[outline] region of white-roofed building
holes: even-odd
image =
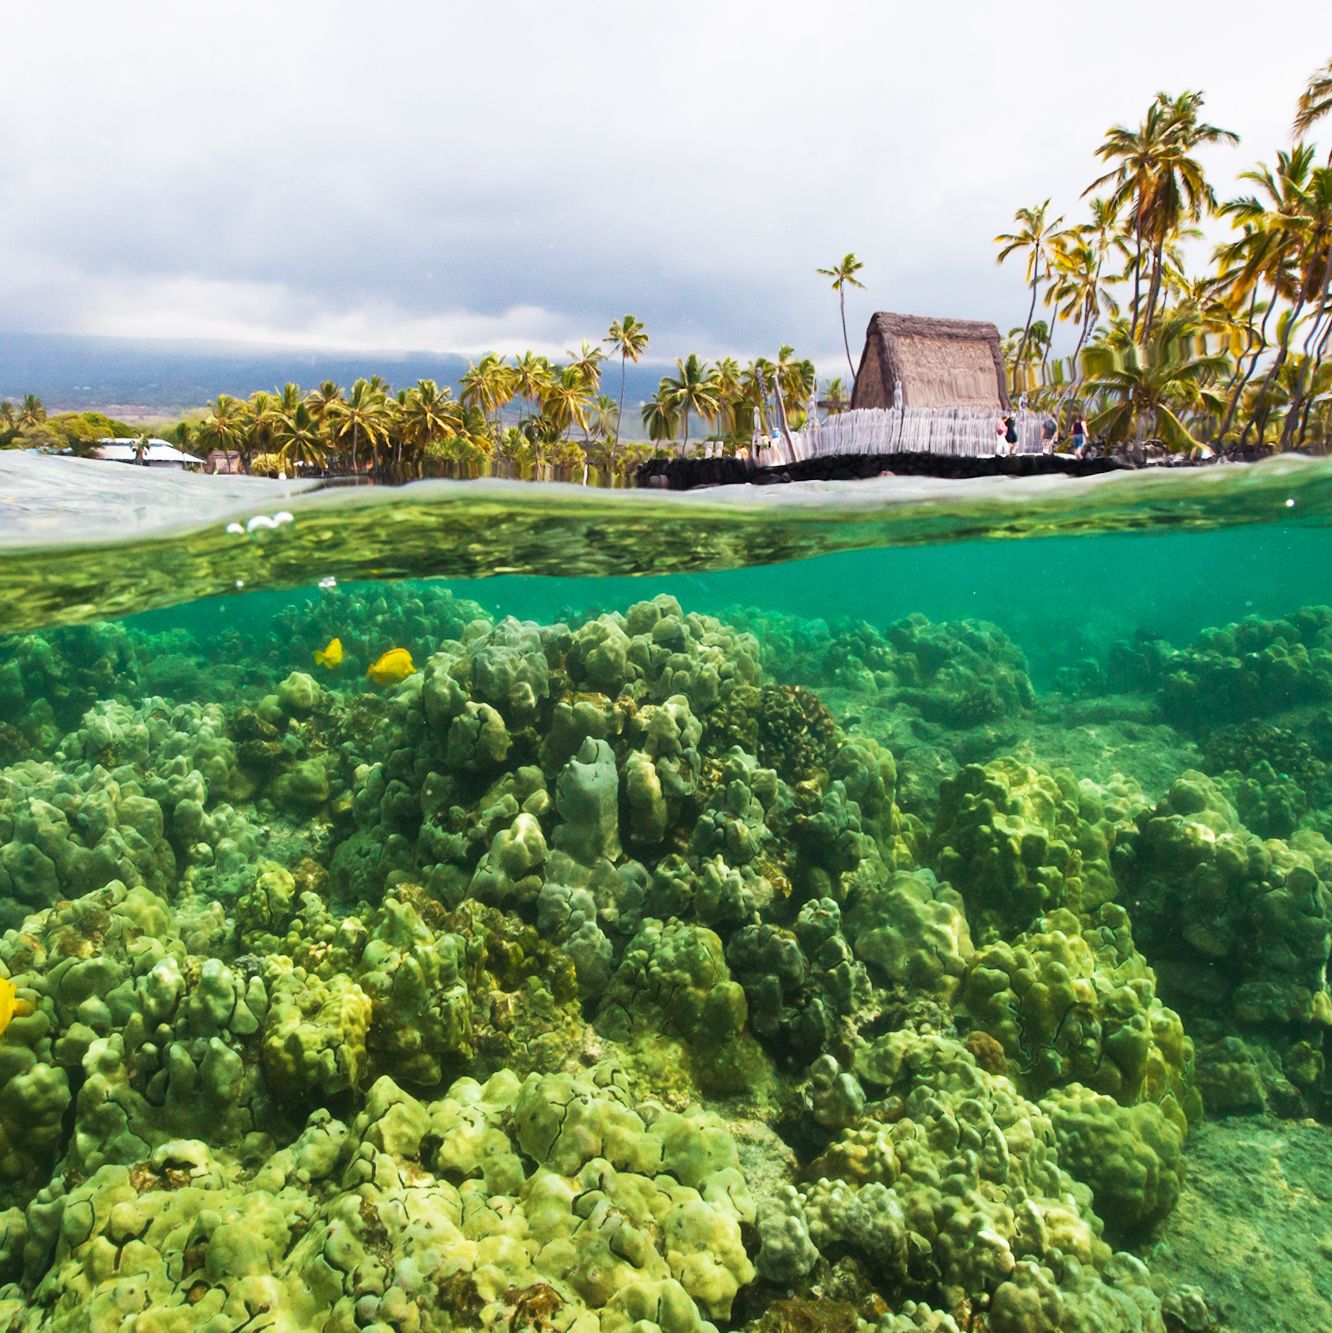
[[[138,438],[106,438],[99,440],[93,457],[109,461],[117,461],[154,467],[170,467],[183,468],[203,465],[204,460],[179,449],[165,440],[150,437],[146,439]]]

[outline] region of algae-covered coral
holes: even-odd
[[[1136,1257],[1169,1220],[1202,1106],[1327,1115],[1329,876],[1317,711],[1327,671],[1316,614],[1283,631],[1235,629],[1192,656],[1204,698],[1222,650],[1255,640],[1292,682],[1264,712],[1247,705],[1204,727],[1198,703],[1175,717],[1160,668],[1132,672],[1118,649],[1105,669],[1131,697],[1096,723],[1129,758],[1152,744],[1157,762],[1124,774],[1092,761],[1086,698],[1037,694],[1018,649],[989,624],[820,627],[747,611],[720,619],[687,612],[670,596],[554,624],[495,618],[440,588],[384,587],[303,601],[212,638],[104,625],[0,644],[7,717],[0,788],[0,969],[18,1001],[0,1051],[0,1328],[675,1329],[822,1326],[979,1330],[1166,1330],[1181,1303]],[[399,683],[366,681],[367,665],[398,646],[420,667]],[[344,663],[313,658],[336,635]]]

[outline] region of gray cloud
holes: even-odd
[[[1242,147],[1212,155],[1220,183],[1280,142],[1302,79],[1322,52],[1265,49],[1260,67],[1236,32],[1251,20],[1250,6],[1219,0],[1200,24],[1192,7],[1126,0],[1112,24],[1054,3],[902,5],[873,0],[829,0],[816,13],[789,0],[623,4],[461,6],[397,0],[371,20],[350,2],[107,5],[89,0],[42,6],[32,0],[10,11],[0,246],[7,281],[2,325],[29,330],[246,338],[336,346],[422,347],[465,351],[530,343],[557,351],[630,309],[649,322],[658,354],[756,352],[790,340],[834,369],[841,350],[834,297],[812,270],[854,248],[870,289],[847,303],[855,327],[878,307],[992,317],[1007,327],[1023,315],[1020,273],[995,268],[991,239],[1017,207],[1046,197],[1073,214],[1106,126],[1136,117],[1157,87],[1207,89],[1211,117],[1245,135]],[[1286,0],[1286,30],[1318,31],[1321,2]]]

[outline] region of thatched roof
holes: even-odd
[[[1006,411],[1009,403],[998,330],[992,323],[911,316],[880,311],[871,317],[852,396],[852,408],[887,408],[893,406],[895,382],[901,382],[904,405],[910,407],[983,407]]]

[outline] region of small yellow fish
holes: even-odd
[[[387,685],[399,683],[416,670],[409,651],[405,648],[397,647],[384,652],[366,671],[366,676],[377,685]]]
[[[0,1036],[6,1031],[13,1017],[30,1015],[35,1011],[30,1001],[18,999],[16,988],[8,979],[0,978]]]
[[[334,637],[328,643],[324,649],[314,651],[313,657],[316,664],[330,670],[336,669],[341,663],[344,656],[343,648],[340,638]]]

